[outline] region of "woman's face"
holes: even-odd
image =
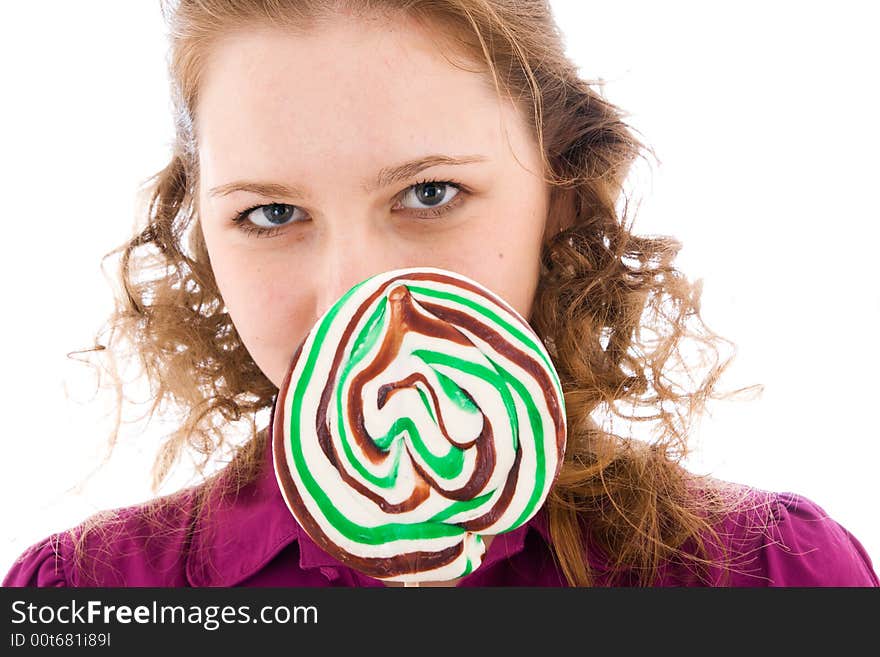
[[[276,30],[256,30],[231,34],[213,50],[203,79],[196,127],[200,145],[199,216],[215,279],[233,323],[255,363],[276,386],[280,386],[296,348],[317,319],[350,287],[369,276],[388,270],[416,266],[439,267],[459,272],[490,288],[528,318],[539,274],[539,256],[550,191],[542,179],[539,149],[513,105],[500,102],[481,74],[455,68],[414,24],[356,21],[341,17],[331,26],[303,37]]]

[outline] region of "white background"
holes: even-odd
[[[737,343],[738,355],[720,386],[725,389],[763,382],[765,394],[754,402],[716,402],[695,428],[692,469],[771,490],[797,492],[813,499],[861,540],[876,564],[880,558],[877,396],[879,296],[877,284],[879,115],[875,21],[868,2],[606,3],[567,0],[552,3],[570,50],[585,77],[607,79],[605,95],[630,113],[629,121],[655,150],[662,164],[643,180],[636,232],[673,235],[685,244],[677,263],[691,280],[704,279],[703,315],[710,328]],[[0,462],[0,570],[4,573],[21,550],[53,532],[73,526],[95,511],[147,500],[152,454],[171,425],[158,420],[127,425],[124,444],[103,469],[78,487],[98,463],[111,422],[112,394],[92,398],[95,380],[89,368],[64,357],[68,352],[88,347],[111,308],[111,288],[100,267],[100,257],[128,237],[135,219],[137,186],[169,160],[172,126],[166,83],[164,29],[156,2],[82,2],[7,3],[0,27],[3,237],[0,264],[3,308],[2,455]],[[162,493],[187,481],[184,468]],[[128,420],[147,411],[145,406],[126,409]]]

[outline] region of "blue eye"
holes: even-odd
[[[424,203],[428,203],[427,207],[415,208],[416,209],[432,210],[436,208],[444,208],[461,192],[461,187],[458,185],[449,181],[442,182],[434,181],[423,181],[408,188],[405,192],[403,198],[407,198],[412,192],[417,202]],[[446,203],[441,205],[437,199],[446,199]],[[450,197],[448,192],[451,188],[454,192]]]
[[[240,229],[247,233],[252,233],[263,236],[277,233],[280,228],[287,224],[296,211],[302,212],[298,207],[287,204],[276,203],[272,204],[255,206],[238,213],[234,221]]]

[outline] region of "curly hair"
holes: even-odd
[[[741,499],[734,486],[688,472],[680,463],[688,453],[690,425],[709,399],[727,399],[760,386],[719,393],[715,385],[734,355],[721,359],[719,344],[733,344],[709,330],[700,315],[701,280],[692,283],[673,263],[682,243],[668,236],[636,236],[625,183],[636,160],[652,153],[624,120],[628,115],[604,97],[601,80],[584,80],[565,54],[564,40],[546,0],[237,0],[159,0],[170,42],[168,65],[176,127],[173,154],[167,166],[146,181],[142,192],[149,201],[137,234],[104,257],[118,256],[121,286],[114,312],[96,337],[120,405],[125,401],[116,356],[138,362],[151,390],[150,417],[170,402],[184,420],[163,442],[152,471],[154,494],[188,446],[205,457],[200,464],[196,515],[210,513],[210,494],[234,495],[257,476],[267,431],[258,428],[258,415],[272,408],[278,390],[252,360],[228,314],[215,281],[199,223],[197,204],[198,144],[194,130],[200,79],[213,42],[230,31],[266,25],[300,34],[340,10],[361,15],[402,15],[430,25],[446,56],[464,55],[462,62],[476,64],[497,93],[521,107],[541,152],[550,203],[541,255],[541,272],[529,321],[550,352],[563,386],[568,424],[568,444],[561,472],[547,500],[554,554],[570,586],[627,583],[650,586],[664,561],[688,564],[707,582],[707,567],[725,561],[708,546],[723,547],[714,525]],[[250,438],[238,446],[223,472],[204,477],[204,468],[228,444],[230,422],[248,421]],[[655,423],[651,442],[613,432],[614,419]],[[585,556],[585,544],[607,557],[612,568],[600,579]],[[79,557],[87,533],[107,526],[106,513],[87,520],[77,539]],[[175,493],[144,505],[152,515],[183,498]],[[122,417],[118,413],[110,448],[118,437]]]

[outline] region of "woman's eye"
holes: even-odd
[[[236,221],[241,222],[243,230],[248,230],[248,225],[252,229],[260,232],[282,227],[290,223],[296,223],[296,221],[291,222],[291,217],[295,216],[297,212],[303,213],[297,206],[276,203],[252,207],[238,214]]]
[[[403,195],[402,200],[411,199],[415,206],[410,209],[418,210],[429,210],[446,206],[458,195],[461,190],[460,186],[450,181],[425,181],[416,184],[407,189]]]

